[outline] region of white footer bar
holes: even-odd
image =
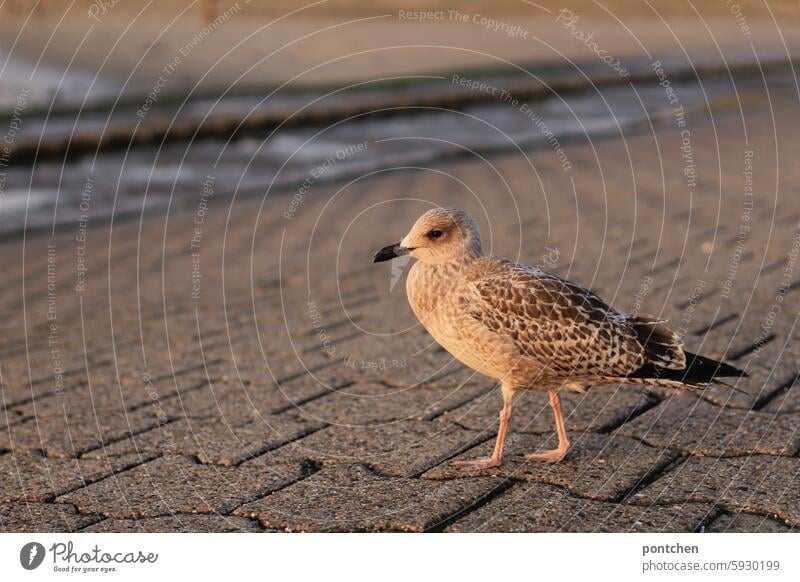
[[[101,578],[110,580],[185,579],[235,579],[239,576],[258,576],[260,580],[290,581],[295,580],[401,581],[417,580],[499,580],[501,576],[515,576],[507,580],[661,580],[665,579],[739,581],[800,580],[798,537],[793,534],[351,534],[37,534],[0,534],[0,568],[6,580],[76,579]]]

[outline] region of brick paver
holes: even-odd
[[[678,448],[689,454],[708,456],[740,456],[755,454],[794,456],[800,448],[800,415],[793,413],[780,417],[771,412],[745,411],[730,407],[717,407],[703,400],[685,396],[677,396],[664,402],[622,426],[616,433],[634,437],[654,446],[666,446]]]
[[[82,513],[94,513],[116,518],[156,517],[176,513],[229,513],[237,506],[294,482],[303,476],[303,469],[299,464],[254,468],[239,467],[235,468],[215,467],[195,464],[181,457],[163,457],[141,465],[130,470],[59,497],[56,501],[74,504]]]
[[[364,464],[383,475],[394,476],[411,476],[419,474],[481,441],[490,438],[488,434],[464,429],[454,425],[414,420],[407,420],[372,426],[331,426],[312,435],[283,447],[282,454],[288,454],[300,459],[331,464]],[[269,454],[252,462],[260,463],[271,458]]]
[[[106,447],[87,453],[84,457],[101,458],[105,456],[134,453],[181,455],[192,456],[202,463],[225,465],[234,465],[304,436],[320,428],[323,424],[298,421],[286,416],[265,416],[258,421],[249,421],[243,424],[228,424],[226,419],[182,420],[167,424],[139,434],[129,439],[118,441]]]
[[[489,503],[453,524],[447,531],[466,532],[478,531],[531,532],[685,532],[697,531],[713,512],[712,504],[692,503],[645,507],[599,501],[575,497],[563,489],[549,485],[524,483],[516,485]]]
[[[732,533],[750,533],[754,532],[765,533],[786,533],[790,528],[765,516],[752,514],[740,513],[729,514],[725,513],[713,521],[705,530],[709,532]]]
[[[31,502],[29,503],[14,503],[0,504],[0,525],[4,532],[29,532],[33,531],[45,533],[56,532],[69,532],[83,529],[100,520],[98,516],[79,513],[74,507],[67,504],[60,504]]]
[[[96,481],[112,476],[117,472],[149,459],[138,455],[129,455],[111,459],[94,460],[86,459],[50,459],[36,453],[23,452],[0,455],[0,502],[21,501],[52,501],[56,496],[85,486]]]
[[[256,522],[243,518],[232,516],[209,515],[176,514],[167,516],[136,519],[106,519],[92,524],[82,530],[86,532],[133,533],[160,533],[183,532],[223,533],[242,533],[262,531]]]
[[[566,488],[581,496],[596,499],[619,500],[649,475],[665,466],[677,457],[676,451],[651,447],[631,438],[590,433],[584,433],[572,439],[572,447],[566,458],[556,465],[524,460],[521,455],[554,448],[557,444],[553,435],[543,438],[534,435],[514,434],[509,435],[506,446],[506,461],[501,467],[480,472],[480,474],[498,475],[511,479],[521,479],[558,485]],[[464,473],[458,468],[442,464],[422,476],[433,479],[453,479]],[[459,459],[488,457],[491,453],[494,442],[487,442],[460,455]]]
[[[759,455],[749,457],[716,459],[712,458],[690,457],[631,498],[632,502],[668,504],[686,500],[702,502],[714,502],[727,509],[737,512],[741,511],[758,513],[794,526],[800,525],[800,497],[796,483],[800,470],[800,459]]]
[[[501,485],[501,479],[482,477],[473,480],[459,479],[442,482],[423,480],[380,477],[363,468],[340,466],[326,469],[282,491],[238,508],[234,514],[257,519],[266,527],[289,531],[372,531],[376,530],[423,531],[434,527],[485,498]]]

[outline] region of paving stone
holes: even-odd
[[[84,383],[58,395],[37,396],[31,401],[14,406],[13,410],[22,416],[27,418],[64,417],[64,409],[77,411],[86,410],[96,410],[100,413],[120,413],[127,410],[126,404],[121,397],[119,391],[103,386],[90,392],[87,385]]]
[[[242,342],[241,338],[234,346],[233,359],[235,366],[233,377],[254,384],[271,382],[283,386],[286,393],[288,385],[300,378],[308,376],[321,386],[333,386],[353,381],[355,372],[344,362],[320,353],[298,353],[290,348],[289,340],[284,341],[282,350],[263,353],[256,346],[249,343],[258,341],[253,333]],[[229,347],[226,357],[231,357]]]
[[[711,533],[786,533],[794,530],[790,527],[764,516],[745,513],[723,513],[709,524],[705,531]]]
[[[792,456],[800,449],[800,432],[795,429],[800,423],[800,414],[787,415],[786,419],[779,419],[773,414],[716,406],[701,399],[686,395],[673,397],[622,426],[616,432],[622,435],[638,438],[653,446],[678,448],[689,454],[708,456],[738,456],[750,454],[764,454]]]
[[[732,512],[746,512],[762,514],[794,526],[800,525],[800,493],[797,487],[797,480],[800,473],[800,459],[757,455],[749,457],[723,458],[690,457],[661,477],[631,497],[631,503],[660,504],[680,503],[688,500],[715,503]]]
[[[87,451],[157,426],[159,421],[155,414],[148,411],[125,412],[104,412],[89,410],[78,410],[66,409],[61,417],[52,416],[30,419],[25,422],[11,426],[8,430],[0,433],[0,448],[18,451],[29,450],[41,450],[49,457],[75,457]]]
[[[301,439],[265,453],[254,458],[244,461],[241,465],[256,465],[269,467],[273,465],[294,464],[300,463],[306,468],[308,472],[312,472],[316,470],[321,466],[321,462],[311,458],[305,452],[301,445],[299,446],[303,439]]]
[[[561,397],[567,428],[574,431],[596,431],[620,425],[633,413],[652,403],[651,399],[644,393],[636,388],[613,386],[595,386],[583,394],[561,391]],[[555,431],[554,419],[547,393],[538,391],[525,391],[517,394],[514,399],[511,429],[516,432],[543,433]],[[502,395],[500,390],[496,389],[487,394],[443,415],[439,420],[455,422],[467,428],[478,430],[496,429],[499,423],[499,413],[502,407]]]
[[[18,424],[24,421],[25,417],[19,412],[14,410],[6,409],[4,410],[0,410],[0,431],[2,431],[8,427],[12,425]]]
[[[351,362],[358,372],[358,377],[363,381],[385,382],[396,386],[421,387],[436,387],[455,388],[464,386],[471,387],[483,387],[494,382],[489,378],[483,376],[464,366],[450,355],[434,344],[430,345],[425,351],[420,351],[417,344],[404,351],[401,355],[393,351],[391,346],[379,346],[380,342],[361,340],[369,349],[355,352],[356,363]]]
[[[183,349],[181,343],[186,336],[176,335],[168,342],[164,339],[152,340],[148,337],[140,338],[136,348],[119,350],[113,353],[115,371],[119,370],[120,377],[123,382],[123,392],[145,403],[153,391],[162,397],[186,390],[206,381],[217,379],[224,375],[223,368],[227,360],[211,354],[203,354],[196,343],[189,349]],[[142,355],[142,342],[145,346],[147,360],[145,365]],[[165,315],[160,314],[158,324],[163,328]],[[148,386],[144,378],[148,378],[152,386]],[[116,382],[116,374],[111,378]]]
[[[51,365],[51,355],[49,351],[44,350],[30,354],[30,367],[28,358],[22,355],[16,370],[13,370],[8,360],[4,360],[3,372],[2,401],[7,406],[12,406],[28,402],[33,398],[52,396],[55,392],[55,380]],[[86,383],[86,371],[83,349],[75,352],[69,360],[70,364],[66,367],[62,374],[64,390],[67,391]],[[112,362],[108,357],[100,361],[90,361],[90,369],[109,367]],[[16,375],[16,379],[11,378]]]
[[[0,531],[7,533],[12,532],[34,532],[38,533],[73,532],[98,521],[100,518],[96,516],[79,514],[73,506],[62,504],[30,502],[32,503],[18,503],[0,504]]]
[[[174,378],[170,376],[152,379],[149,383],[143,382],[141,374],[124,376],[121,384],[117,383],[114,367],[92,375],[100,376],[88,384],[85,380],[60,394],[56,393],[38,396],[31,401],[13,407],[25,416],[42,418],[52,416],[63,417],[65,408],[71,411],[93,410],[103,414],[120,414],[138,407],[149,408],[154,401],[153,395],[157,396],[156,401],[168,398],[178,392],[187,393],[208,384],[209,378],[204,369],[196,369],[188,376],[179,375]],[[213,381],[221,376],[210,375]]]
[[[485,385],[490,380],[465,367],[439,346],[415,319],[404,297],[384,296],[370,308],[359,312],[358,324],[337,333],[329,333],[325,325],[328,318],[323,317],[318,324],[317,336],[311,338],[310,344],[314,352],[306,352],[303,359],[313,353],[332,353],[336,369],[362,382],[380,382],[412,387],[426,385],[446,387],[455,387],[463,385]],[[386,309],[386,301],[397,301],[391,310]],[[346,313],[338,312],[332,319],[347,317]],[[323,342],[320,335],[323,331],[325,335]]]
[[[756,361],[747,366],[748,378],[736,379],[732,382],[739,390],[733,391],[728,388],[713,385],[700,392],[703,398],[715,404],[738,408],[749,409],[754,407],[760,402],[768,399],[788,381],[797,374],[797,363],[787,364],[774,361]],[[738,367],[744,366],[739,362],[731,362]]]
[[[445,531],[456,532],[657,532],[664,533],[697,531],[713,509],[711,504],[688,503],[665,506],[643,507],[578,498],[561,488],[539,483],[519,483],[475,511],[458,520]]]
[[[477,441],[487,438],[485,434],[442,423],[408,420],[388,424],[362,427],[332,426],[289,444],[274,452],[254,459],[246,464],[255,464],[276,462],[275,452],[299,460],[309,459],[326,463],[349,463],[366,464],[383,475],[396,476],[409,476],[418,474],[446,459],[474,445]]]
[[[430,419],[456,407],[490,390],[487,386],[433,387],[426,386],[406,387],[390,387],[380,384],[365,383],[348,386],[295,408],[293,412],[299,415],[331,424],[339,424],[351,426],[359,426],[396,420],[417,419]]]
[[[298,464],[266,467],[224,467],[195,464],[185,458],[169,456],[160,458],[127,471],[57,498],[57,502],[72,503],[83,513],[95,513],[116,518],[154,517],[176,513],[227,513],[236,507],[302,478],[304,469]]]
[[[134,452],[194,456],[202,463],[232,465],[259,455],[321,428],[323,424],[295,419],[287,415],[279,416],[269,415],[257,420],[231,426],[223,419],[186,419],[165,424],[153,429],[88,453],[87,457],[103,457],[107,455],[122,455]]]
[[[377,476],[359,466],[333,466],[324,469],[308,478],[283,490],[238,508],[234,513],[241,516],[258,519],[263,526],[288,531],[401,531],[418,532],[434,527],[452,515],[480,501],[501,484],[500,480],[487,477],[472,479],[459,479],[443,482]]]
[[[8,454],[0,456],[0,502],[29,501],[49,501],[58,495],[111,475],[148,459],[137,455],[120,457],[107,460],[57,459],[45,458],[38,454],[25,452]]]
[[[763,411],[777,413],[796,413],[800,412],[800,376],[795,375],[790,377],[785,384],[787,385],[779,392],[764,406]]]
[[[542,437],[524,434],[512,434],[507,438],[504,462],[500,467],[476,472],[467,472],[446,462],[423,474],[423,478],[436,479],[449,479],[469,475],[492,475],[551,484],[564,487],[583,497],[605,500],[618,500],[649,475],[659,470],[677,457],[678,452],[667,449],[657,449],[623,436],[613,436],[589,433],[571,435],[572,448],[565,459],[557,464],[549,464],[536,461],[526,461],[522,455],[552,448],[556,445],[554,436]],[[457,457],[459,459],[488,458],[494,445],[492,439]]]
[[[230,516],[194,514],[180,514],[176,515],[137,519],[105,519],[87,527],[82,531],[92,533],[226,533],[233,532],[242,533],[263,531],[256,522],[245,518]]]
[[[328,387],[307,374],[297,378],[277,384],[265,381],[239,383],[235,381],[224,383],[214,383],[188,393],[183,393],[178,397],[164,399],[160,404],[170,416],[196,418],[223,418],[229,423],[237,423],[261,418],[265,416],[293,408],[298,404],[327,393],[331,387],[337,388],[350,382],[341,380]]]

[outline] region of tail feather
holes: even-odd
[[[679,370],[684,369],[687,365],[686,358],[681,337],[664,324],[665,320],[645,315],[629,318],[627,322],[636,334],[638,341],[642,347],[648,360],[660,368]]]
[[[748,377],[747,373],[728,364],[685,351],[686,365],[681,369],[670,369],[658,366],[651,363],[646,364],[627,377],[634,378],[660,379],[680,382],[692,386],[700,386],[715,383],[727,385],[717,378],[742,377]]]
[[[715,377],[712,381],[715,385],[732,390],[741,394],[749,394],[749,392],[734,385],[723,381]]]

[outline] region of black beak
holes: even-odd
[[[390,245],[383,248],[376,253],[374,257],[373,263],[383,262],[398,257],[406,255],[412,250],[401,246],[398,242],[394,244]]]

